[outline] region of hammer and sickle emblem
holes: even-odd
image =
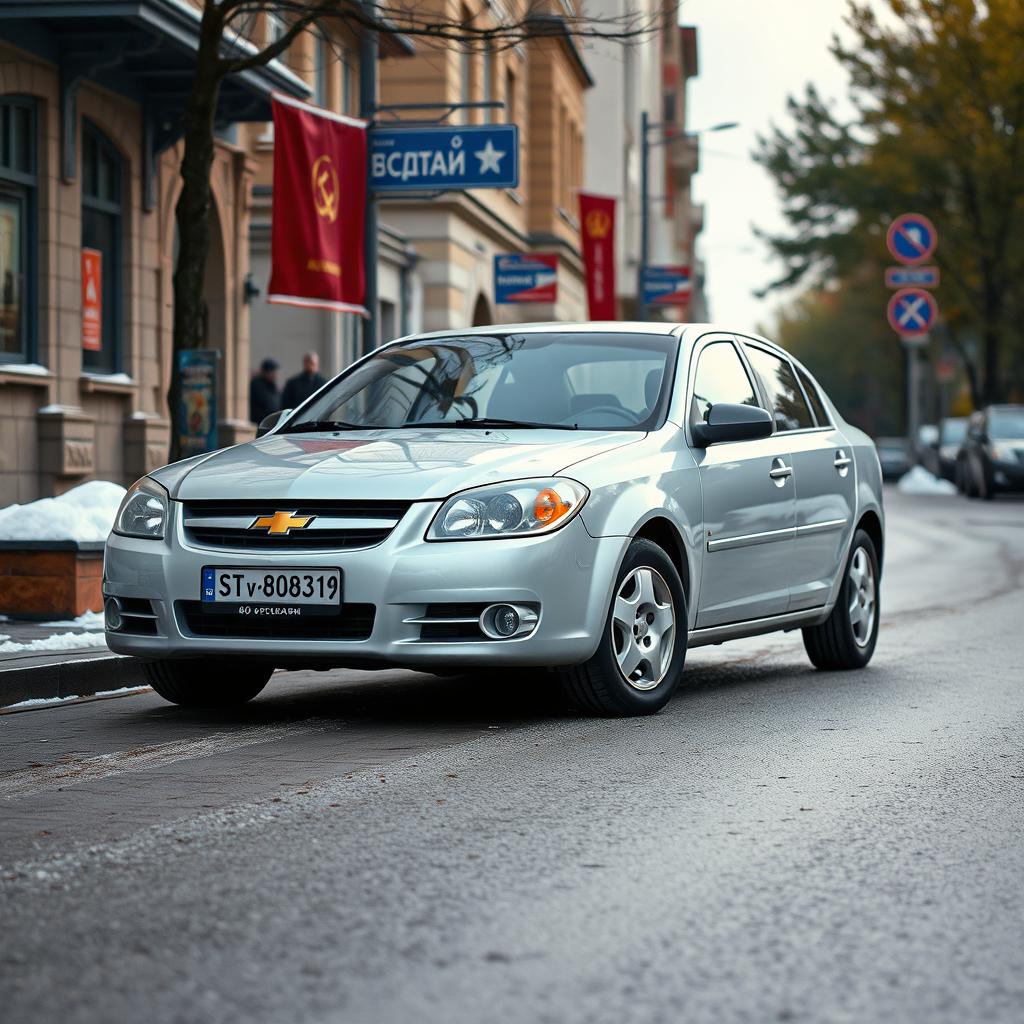
[[[603,210],[592,210],[587,215],[585,222],[585,226],[587,233],[591,238],[598,239],[604,239],[608,234],[611,227],[611,219],[608,213]]]
[[[337,171],[330,157],[326,154],[318,157],[314,162],[312,168],[312,187],[314,204],[317,214],[332,223],[337,219],[338,213],[339,188]]]

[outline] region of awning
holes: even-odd
[[[202,12],[183,0],[0,0],[0,37],[59,66],[61,81],[62,174],[67,182],[75,179],[76,95],[81,82],[93,81],[142,104],[145,141],[147,209],[155,199],[152,186],[157,155],[181,137],[182,115],[194,76]],[[274,90],[305,99],[311,91],[305,82],[276,60],[263,67],[247,70],[223,78],[217,113],[218,128],[240,121],[268,121],[271,117],[270,95]],[[255,49],[246,40],[226,40],[221,51],[226,56],[244,56]]]

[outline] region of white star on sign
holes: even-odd
[[[488,139],[484,149],[476,151],[473,155],[481,161],[480,172],[482,174],[492,170],[495,174],[500,173],[499,161],[506,155],[505,151],[498,151],[494,147],[491,139]]]

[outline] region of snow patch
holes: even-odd
[[[0,642],[0,654],[16,654],[43,651],[63,651],[97,647],[105,647],[105,637],[103,633],[78,633],[66,632],[21,643],[13,641]]]
[[[13,541],[70,540],[80,542],[104,542],[112,527],[117,510],[126,492],[125,488],[113,482],[96,480],[87,482],[57,497],[42,499],[22,505],[13,505],[0,510],[0,541]]]
[[[49,706],[83,699],[78,695],[71,695],[63,697],[57,697],[30,699],[6,706],[3,710],[8,711],[15,709]],[[137,686],[135,687],[124,687],[112,690],[98,692],[87,696],[101,698],[140,694],[150,691],[149,686]]]
[[[957,491],[955,486],[948,480],[938,478],[934,476],[921,466],[916,466],[900,478],[896,488],[903,494],[918,496],[938,496],[955,495]]]
[[[96,611],[87,611],[73,619],[42,623],[43,628],[68,628],[88,630],[102,630],[104,626],[104,616],[102,612]]]
[[[11,374],[20,374],[36,376],[50,376],[50,370],[46,367],[40,364],[28,363],[5,363],[0,365],[0,372]]]

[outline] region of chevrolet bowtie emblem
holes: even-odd
[[[299,516],[293,511],[277,511],[271,516],[259,517],[250,525],[249,529],[266,529],[270,535],[286,535],[293,529],[303,529],[313,521],[314,516]]]

